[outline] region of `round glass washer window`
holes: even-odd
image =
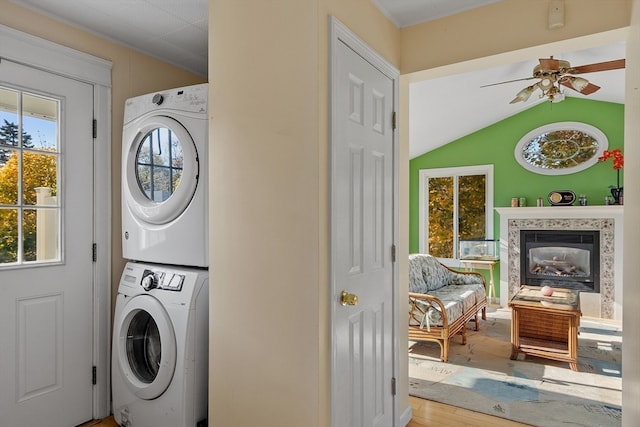
[[[579,122],[559,122],[539,127],[526,134],[517,144],[515,150],[515,158],[524,168],[535,173],[547,175],[561,175],[574,173],[588,168],[598,162],[598,158],[608,147],[608,140],[602,131],[590,125]]]
[[[140,310],[132,319],[128,329],[126,345],[126,352],[130,368],[137,379],[146,384],[152,383],[157,376],[161,360],[161,347],[160,334],[157,325],[151,315],[144,310]]]
[[[136,179],[141,190],[148,199],[155,202],[163,202],[171,196],[178,186],[182,177],[184,157],[180,141],[175,133],[170,128],[158,127],[147,133],[139,144],[135,162],[136,166]]]

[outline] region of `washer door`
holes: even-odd
[[[186,129],[176,120],[165,116],[152,116],[142,121],[132,139],[128,141],[123,139],[123,144],[129,144],[127,149],[123,151],[123,194],[125,202],[136,217],[142,222],[159,225],[168,223],[178,217],[187,207],[192,199],[198,185],[199,165],[199,158],[193,139]],[[125,139],[128,133],[124,131]]]
[[[176,345],[175,334],[167,312],[159,301],[150,295],[138,295],[127,302],[123,310],[121,318],[117,343],[117,352],[120,369],[127,385],[136,396],[146,400],[157,398],[166,390],[172,380],[176,364]]]

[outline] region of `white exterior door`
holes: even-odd
[[[93,363],[93,208],[93,86],[3,59],[0,63],[0,120],[0,172],[3,176],[0,195],[0,275],[0,424],[4,427],[38,426],[69,427],[91,419],[93,407],[92,367]],[[8,130],[15,130],[15,139],[10,138]]]
[[[332,426],[337,427],[388,427],[394,425],[394,267],[392,249],[394,238],[394,140],[392,122],[394,102],[394,81],[340,40],[333,47],[332,57],[334,61],[332,113],[333,127],[331,179],[332,177],[332,318],[333,322],[332,411]]]

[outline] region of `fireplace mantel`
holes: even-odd
[[[500,305],[506,307],[508,302],[520,285],[520,229],[567,229],[600,230],[601,260],[601,292],[597,294],[581,294],[582,311],[585,316],[622,320],[622,262],[623,232],[623,206],[615,206],[574,206],[495,208],[500,216]]]

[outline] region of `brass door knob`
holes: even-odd
[[[340,304],[343,306],[349,305],[354,306],[358,304],[358,296],[354,294],[351,294],[345,291],[342,291],[340,300]]]

